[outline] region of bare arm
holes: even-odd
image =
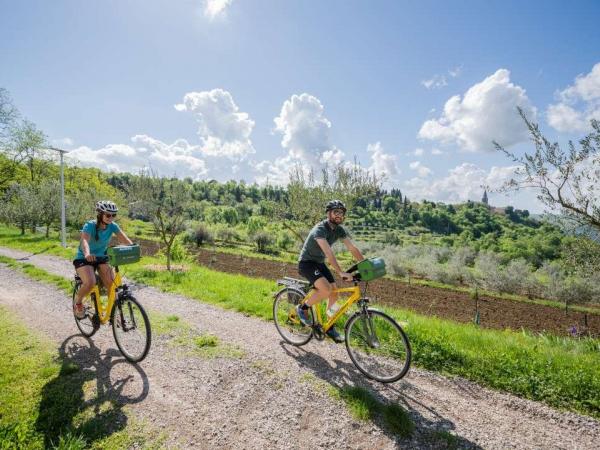
[[[90,254],[90,250],[89,245],[90,236],[88,233],[82,232],[81,233],[80,246],[85,259],[91,262],[95,260],[95,256]]]
[[[342,240],[342,241],[353,256],[355,260],[359,262],[365,259],[363,255],[358,248],[354,245],[353,241],[349,238],[346,238]]]
[[[347,273],[342,270],[329,244],[326,239],[321,238],[317,238],[316,240],[318,244],[323,251],[326,257],[330,264],[339,275],[345,280],[352,280],[352,275]]]
[[[117,234],[117,238],[119,243],[121,244],[132,245],[133,243],[126,235],[122,230],[118,230],[120,231]]]

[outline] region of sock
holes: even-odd
[[[305,303],[301,305],[301,309],[306,311],[307,310],[309,309],[309,306]]]

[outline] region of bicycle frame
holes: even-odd
[[[346,288],[338,288],[332,291],[332,293],[351,293],[347,300],[343,303],[333,316],[327,322],[323,324],[320,309],[317,304],[313,306],[317,322],[321,325],[323,332],[327,332],[348,309],[361,298],[361,290],[359,285],[356,282],[354,287]],[[315,289],[311,289],[302,300],[302,304],[311,296]]]
[[[110,316],[117,297],[117,289],[122,283],[122,279],[117,266],[115,269],[115,275],[112,284],[108,289],[106,306],[104,306],[100,300],[101,296],[98,284],[95,284],[92,290],[88,295],[90,296],[94,295],[97,314],[100,324],[106,324],[110,320]]]

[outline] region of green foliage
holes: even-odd
[[[256,245],[257,251],[260,253],[269,253],[274,242],[272,235],[268,232],[263,231],[259,231],[253,235],[253,240]]]

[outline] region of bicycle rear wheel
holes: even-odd
[[[114,306],[111,315],[111,319],[114,338],[119,349],[125,358],[131,362],[140,362],[145,358],[149,350],[151,342],[151,329],[149,320],[145,311],[139,302],[133,296],[128,296],[117,300]]]
[[[348,353],[352,361],[361,372],[369,378],[385,383],[393,382],[402,378],[409,370],[411,359],[411,347],[406,335],[398,323],[385,313],[370,308],[365,311],[359,311],[350,318],[346,326],[345,340]]]
[[[76,296],[81,284],[77,282],[74,286],[72,296],[72,307],[75,321],[78,328],[83,335],[87,337],[93,336],[99,328],[96,318],[95,305],[93,300],[90,294],[84,297],[82,301],[85,315],[82,319],[79,319],[75,313]]]
[[[300,291],[292,289],[284,289],[276,295],[273,305],[273,316],[276,328],[283,339],[287,342],[296,346],[300,346],[309,342],[313,336],[311,327],[304,325],[297,316],[296,311],[296,306],[300,303],[304,296]],[[313,320],[312,311],[311,307],[310,312],[311,320]]]

